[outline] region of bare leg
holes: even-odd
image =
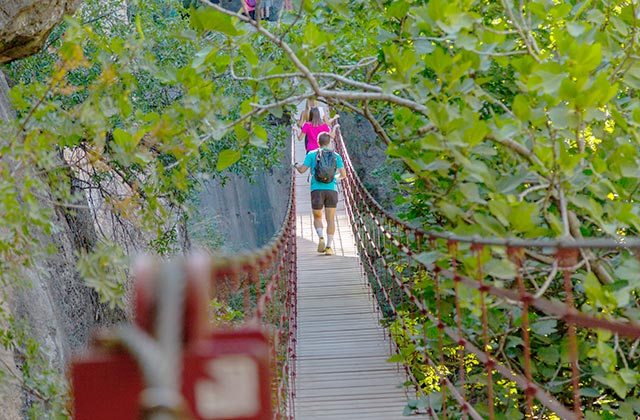
[[[325,243],[324,236],[322,231],[323,227],[322,216],[322,210],[313,210],[313,217],[314,227],[319,237],[317,252],[325,252]]]
[[[319,228],[323,228],[322,215],[322,210],[313,210],[313,216],[314,228],[318,229]],[[335,227],[334,225],[334,229],[335,231]]]
[[[336,228],[335,222],[335,218],[336,208],[325,208],[325,213],[327,224],[327,234],[332,236],[335,232]]]
[[[325,215],[327,223],[327,234],[326,251],[326,255],[333,255],[333,237],[336,229],[335,222],[335,218],[336,208],[325,208]]]

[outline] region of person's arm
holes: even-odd
[[[298,140],[300,141],[304,138],[305,132],[301,127],[300,130],[298,134]]]
[[[303,164],[304,165],[300,165],[296,163],[295,165],[294,163],[294,168],[301,174],[306,172],[309,168]]]
[[[332,140],[335,139],[337,129],[341,126],[339,124],[335,124],[331,129],[329,135]]]
[[[338,154],[336,153],[337,158],[336,161],[336,169],[338,170],[339,176],[341,180],[346,178],[347,174],[345,169],[344,164],[342,157]]]
[[[325,112],[322,117],[322,119],[323,123],[329,125],[327,126],[331,126],[331,119],[329,118],[329,114],[326,112]]]
[[[313,161],[312,154],[307,154],[302,165],[300,165],[296,163],[294,166],[297,171],[302,174],[306,172],[312,165]]]

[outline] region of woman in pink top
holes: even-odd
[[[313,107],[310,112],[310,121],[304,123],[298,136],[298,140],[301,140],[306,134],[305,148],[307,152],[315,150],[319,148],[318,137],[322,132],[331,133],[331,129],[328,124],[322,122],[319,111],[317,107]]]
[[[243,14],[250,17],[253,20],[255,20],[255,13],[256,1],[254,0],[244,0],[242,1],[243,7]]]

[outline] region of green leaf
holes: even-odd
[[[593,378],[598,381],[608,386],[613,389],[620,398],[624,399],[629,391],[629,387],[622,379],[618,374],[614,373],[609,373],[605,375],[594,375]]]
[[[516,174],[510,175],[505,176],[499,180],[496,186],[497,190],[503,194],[508,194],[513,192],[527,179],[528,175],[527,170],[519,170]]]
[[[240,159],[242,155],[240,151],[228,149],[225,149],[220,152],[217,163],[216,168],[218,171],[222,171],[235,163]]]
[[[237,30],[231,17],[215,10],[214,8],[204,7],[197,9],[191,11],[191,22],[194,28],[201,30],[204,30],[220,32],[230,36],[235,36],[239,34],[239,31]]]
[[[538,207],[535,203],[521,202],[511,204],[511,211],[509,215],[509,221],[510,225],[515,231],[525,233],[532,231],[537,227],[536,220],[539,213]]]
[[[583,73],[587,73],[592,71],[601,63],[602,59],[602,45],[599,43],[595,43],[590,45],[584,45],[580,46],[577,52],[577,64],[574,70],[579,70]]]
[[[522,120],[528,120],[531,114],[530,111],[530,107],[528,102],[525,96],[519,94],[515,96],[512,106],[512,110],[516,116]]]
[[[628,368],[624,368],[619,370],[619,374],[622,379],[626,384],[630,386],[634,386],[637,385],[640,378],[640,373],[639,373],[635,370]]]
[[[469,127],[464,133],[464,139],[469,145],[473,146],[480,143],[490,131],[487,125],[484,121],[477,121],[472,124]]]
[[[548,365],[555,365],[559,362],[560,358],[560,353],[558,347],[552,345],[550,346],[542,347],[538,350],[537,355],[539,359]]]
[[[516,267],[511,261],[503,259],[492,259],[485,264],[484,268],[486,273],[496,278],[503,279],[507,280],[514,279],[516,275]]]
[[[601,392],[597,389],[593,388],[581,387],[580,390],[580,395],[586,397],[594,398],[600,396]]]
[[[390,5],[387,9],[387,15],[395,18],[400,19],[405,18],[410,7],[410,3],[404,0],[396,0],[390,4]]]
[[[437,203],[437,206],[444,215],[451,220],[455,221],[457,217],[463,216],[463,213],[459,207],[445,201],[441,201]]]
[[[481,212],[474,213],[474,218],[478,224],[480,226],[487,231],[496,236],[501,237],[506,235],[505,229],[503,227],[495,218],[490,215],[481,213]]]
[[[478,185],[474,183],[462,183],[459,187],[466,200],[473,203],[485,204],[487,202],[481,198],[479,192]]]
[[[387,362],[392,363],[401,363],[405,362],[405,357],[401,354],[392,354],[387,360]]]
[[[548,319],[550,320],[544,320],[535,322],[531,325],[531,329],[535,334],[546,336],[552,334],[556,332],[557,321],[554,319]]]
[[[191,65],[193,69],[197,69],[201,67],[205,62],[210,53],[214,50],[212,45],[207,45],[209,46],[206,46],[195,54],[195,57]],[[166,78],[167,80],[171,80],[170,78]]]
[[[575,38],[579,37],[585,32],[586,28],[584,24],[576,22],[567,22],[566,25],[567,30],[569,34]]]
[[[430,251],[428,252],[423,252],[417,255],[416,254],[416,259],[420,262],[429,267],[430,266],[434,263],[440,258],[441,258],[442,254],[436,251]]]
[[[591,272],[588,272],[583,281],[583,286],[587,295],[588,299],[595,304],[604,302],[604,295],[603,290],[599,281],[595,275]]]
[[[509,217],[511,210],[510,206],[504,199],[500,198],[501,199],[493,199],[488,202],[488,207],[492,214],[505,226],[509,226]]]
[[[137,142],[134,138],[130,133],[119,128],[116,128],[113,132],[113,136],[115,143],[123,149],[123,151],[128,152],[132,150],[137,146]]]
[[[633,405],[627,401],[626,401],[619,403],[619,407],[616,414],[622,419],[630,419],[634,418],[634,414]]]
[[[326,0],[327,3],[332,10],[337,12],[343,19],[348,19],[350,15],[349,10],[349,2],[345,0]]]
[[[255,51],[253,46],[249,44],[245,43],[240,46],[240,51],[242,52],[242,56],[254,67],[258,65],[259,63],[259,58]]]
[[[450,169],[451,165],[448,161],[442,160],[434,160],[420,169],[423,171],[437,171]]]

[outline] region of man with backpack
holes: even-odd
[[[311,172],[311,202],[315,229],[320,239],[317,251],[326,255],[333,255],[333,239],[335,231],[335,214],[338,201],[337,183],[335,177],[338,172],[341,178],[346,177],[342,156],[329,149],[330,137],[326,132],[318,136],[319,149],[307,153],[303,165],[294,164],[299,173],[305,173],[309,168]],[[323,208],[327,224],[327,240],[325,244],[323,231],[322,212]]]

